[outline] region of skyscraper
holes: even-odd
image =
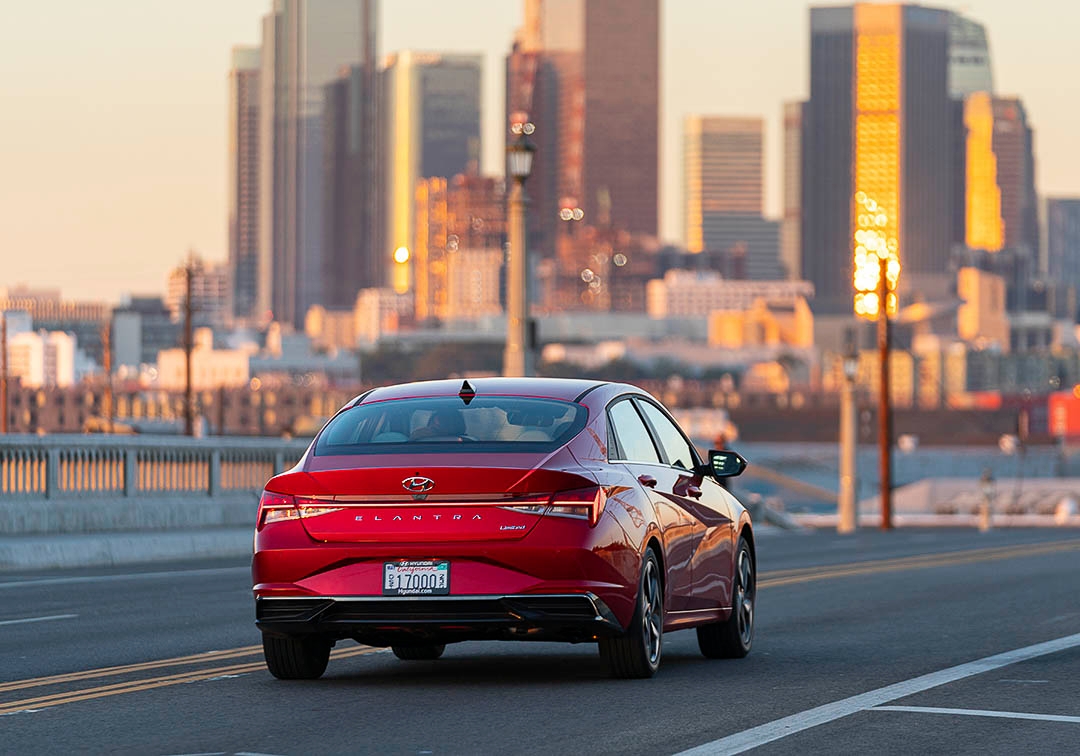
[[[995,97],[993,101],[994,130],[993,147],[997,162],[997,174],[1001,195],[1001,211],[1004,227],[1004,246],[1034,260],[1038,258],[1040,239],[1038,220],[1038,202],[1035,179],[1034,136],[1021,100],[1014,97]]]
[[[764,122],[762,118],[742,118],[711,116],[688,116],[684,122],[684,217],[687,248],[691,253],[705,250],[703,235],[703,218],[706,213],[720,213],[732,215],[761,215],[763,206],[763,144]]]
[[[506,236],[504,183],[501,179],[473,174],[458,174],[450,179],[434,177],[420,179],[416,191],[416,238],[413,253],[415,277],[415,319],[462,317],[461,302],[461,283],[470,277],[467,269],[475,263],[490,272],[478,276],[485,294],[476,301],[485,303],[488,312],[474,312],[473,316],[492,314],[490,305],[499,308],[498,270],[503,256],[503,245]],[[496,271],[492,293],[490,270],[493,264]],[[452,282],[457,282],[457,289],[453,290]]]
[[[379,252],[388,259],[402,248],[411,252],[415,244],[415,195],[419,179],[423,177],[448,177],[467,172],[478,163],[481,142],[480,115],[482,56],[478,54],[427,53],[404,51],[388,56],[382,75],[382,139],[385,235]],[[394,265],[390,283],[400,292],[410,287],[408,257],[403,253]]]
[[[228,107],[228,259],[232,285],[232,316],[247,319],[257,316],[258,253],[259,249],[259,140],[260,50],[256,47],[235,47],[232,53],[232,62],[228,77],[229,94]]]
[[[804,111],[802,153],[802,274],[816,285],[818,309],[844,311],[851,307],[853,230],[857,215],[856,194],[874,199],[887,236],[898,240],[899,254],[908,283],[923,275],[941,275],[947,272],[955,233],[956,176],[955,145],[956,111],[949,97],[949,11],[897,4],[857,4],[849,7],[811,8],[811,94]]]
[[[1071,286],[1076,291],[1080,291],[1080,198],[1058,198],[1047,198],[1047,263],[1049,278],[1066,286]]]
[[[585,223],[656,235],[658,224],[659,0],[526,0],[525,21],[507,63],[507,124],[520,115],[536,125],[537,150],[529,192],[538,198],[532,233],[541,240],[541,252],[551,253],[558,224],[560,208],[582,208]]]
[[[759,118],[710,117],[690,116],[684,122],[684,212],[687,247],[690,252],[720,252],[741,277],[760,279],[780,277],[778,223],[763,218],[763,146],[764,120]]]
[[[801,184],[802,159],[802,127],[804,102],[789,102],[783,105],[783,214],[781,224],[780,257],[787,279],[798,280],[802,277],[801,240],[802,207]]]
[[[323,304],[330,308],[351,308],[360,289],[384,285],[386,261],[377,251],[380,237],[378,162],[377,74],[373,55],[364,65],[346,67],[337,79],[326,86],[324,108],[324,225],[322,282]]]
[[[1008,287],[1010,309],[1023,309],[1028,306],[1028,287],[1040,268],[1040,241],[1034,171],[1033,135],[1022,104],[1018,99],[993,97],[983,91],[966,96],[964,103],[964,117],[966,129],[966,232],[964,240],[972,263],[1004,277]]]
[[[328,85],[338,78],[343,67],[362,65],[373,57],[376,40],[376,0],[275,0],[272,13],[264,19],[262,77],[270,77],[273,86],[263,104],[274,103],[262,120],[269,133],[261,134],[260,177],[271,175],[270,181],[261,183],[264,222],[260,225],[262,258],[270,260],[269,301],[275,319],[300,327],[307,307],[322,301],[325,220],[324,141],[324,100]]]
[[[949,19],[949,91],[952,98],[961,99],[975,92],[994,93],[992,68],[987,34],[984,25],[953,12]]]

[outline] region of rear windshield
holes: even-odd
[[[467,406],[459,396],[399,399],[358,405],[334,417],[316,440],[314,452],[316,456],[362,454],[466,452],[539,452],[552,450],[565,443],[583,429],[587,419],[587,410],[581,405],[558,400],[509,396],[474,397]]]

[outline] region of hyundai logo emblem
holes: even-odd
[[[403,487],[408,491],[415,493],[424,493],[430,491],[435,485],[434,481],[428,478],[419,476],[405,478],[402,482]]]

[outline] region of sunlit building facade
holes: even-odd
[[[760,216],[763,208],[763,160],[764,120],[760,118],[743,118],[712,116],[687,116],[684,121],[683,147],[684,163],[684,229],[687,249],[691,252],[702,252],[706,247],[704,236],[704,218],[707,213]]]
[[[385,229],[380,253],[392,260],[387,284],[399,292],[409,291],[415,275],[413,253],[416,238],[415,195],[421,177],[445,177],[475,171],[481,151],[480,115],[482,56],[478,54],[459,54],[404,51],[387,57],[382,75],[382,143],[384,201],[382,205]]]
[[[1015,98],[993,97],[984,91],[967,95],[963,106],[966,131],[965,242],[967,262],[1002,276],[1007,284],[1010,311],[1020,311],[1035,306],[1038,292],[1031,288],[1041,267],[1041,246],[1035,178],[1033,136],[1022,102]],[[1040,285],[1055,287],[1061,282],[1052,281]]]
[[[196,258],[187,263],[192,267],[191,288],[192,320],[197,326],[222,327],[231,321],[229,307],[231,298],[229,269],[225,264],[209,262]],[[170,270],[167,280],[165,303],[173,321],[179,323],[184,323],[187,291],[187,277],[186,266],[182,265]]]
[[[416,240],[412,258],[414,263],[416,319],[421,322],[430,318],[444,319],[462,317],[467,310],[460,292],[466,280],[481,282],[484,294],[478,301],[487,316],[500,309],[499,273],[504,256],[503,249],[506,233],[504,184],[501,179],[470,174],[459,174],[448,180],[440,177],[420,179],[416,192]],[[478,277],[468,278],[474,266]],[[450,288],[457,282],[456,295]]]
[[[7,347],[8,373],[10,377],[19,379],[22,386],[31,388],[46,387],[69,387],[76,381],[77,340],[74,335],[58,331],[48,332],[43,330],[18,333],[8,339]]]
[[[966,157],[966,242],[969,248],[996,252],[1001,250],[1004,244],[1004,225],[1002,217],[1002,199],[998,176],[997,158],[994,149],[994,115],[993,98],[987,92],[976,92],[966,98],[964,108],[964,118],[967,134]]]
[[[699,253],[707,250],[723,254],[739,278],[774,279],[784,277],[779,258],[780,223],[763,218],[763,162],[764,120],[760,118],[705,116],[688,116],[684,122],[684,224],[688,252]]]
[[[948,269],[955,234],[956,196],[956,112],[949,95],[949,12],[912,5],[862,3],[847,7],[811,8],[811,94],[803,112],[802,173],[802,275],[815,284],[821,311],[851,311],[856,231],[880,233],[906,274],[943,276]]]
[[[110,307],[103,302],[66,300],[62,298],[59,289],[33,289],[23,285],[9,287],[0,287],[0,312],[23,311],[29,315],[34,330],[61,331],[74,334],[80,349],[100,365],[103,357],[103,327],[107,322],[110,315]]]

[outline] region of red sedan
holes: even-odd
[[[597,642],[606,667],[617,677],[652,677],[660,664],[664,632],[695,627],[701,652],[709,658],[746,656],[753,642],[755,555],[750,516],[718,480],[741,473],[747,463],[733,451],[713,451],[704,461],[661,403],[635,386],[584,380],[487,378],[467,381],[435,381],[374,389],[352,400],[327,423],[294,469],[271,478],[260,500],[252,568],[257,620],[270,673],[283,679],[318,678],[325,670],[332,645],[346,638],[374,646],[388,646],[403,660],[437,659],[449,642],[480,639]]]

